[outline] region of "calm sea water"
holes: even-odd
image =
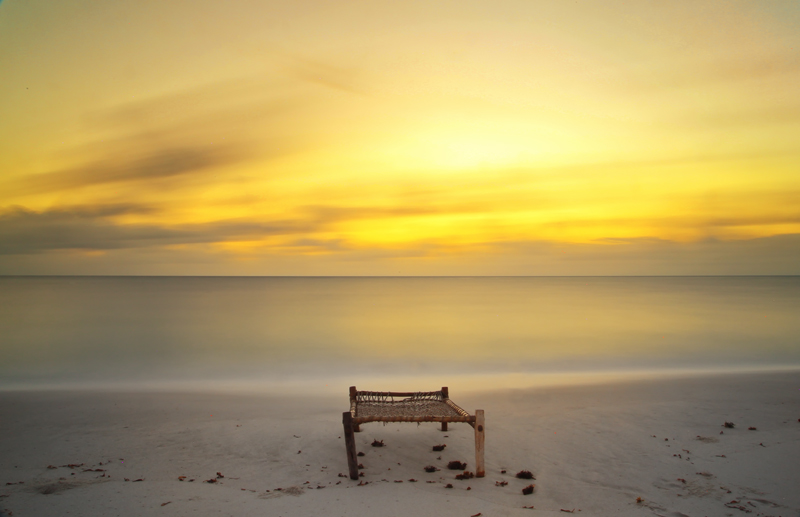
[[[595,372],[659,371],[800,367],[800,277],[640,277],[348,278],[156,277],[0,277],[0,388],[75,386],[175,387],[250,384],[276,389],[301,386],[313,389],[354,384],[371,389],[425,389],[477,378],[490,385],[508,379],[521,384],[554,373],[582,376]]]

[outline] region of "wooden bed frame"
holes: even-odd
[[[484,442],[485,426],[484,411],[478,408],[473,416],[450,400],[448,387],[442,387],[441,391],[427,392],[383,392],[357,391],[354,385],[350,389],[350,411],[342,413],[349,472],[349,477],[356,481],[359,477],[354,432],[359,432],[361,424],[372,422],[440,422],[442,431],[447,431],[448,422],[465,422],[474,428],[475,434],[476,468],[475,477],[485,477],[484,452]]]

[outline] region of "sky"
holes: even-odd
[[[800,3],[793,1],[576,1],[258,1],[6,0],[0,3],[0,275],[800,275]]]

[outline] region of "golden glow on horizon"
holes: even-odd
[[[800,73],[799,7],[790,1],[769,4],[697,2],[660,5],[590,2],[573,5],[508,0],[493,5],[357,2],[335,9],[321,2],[226,5],[200,0],[188,11],[177,5],[97,2],[80,15],[68,6],[4,2],[0,8],[0,61],[9,79],[0,84],[4,116],[0,126],[0,234],[9,242],[0,257],[50,256],[77,249],[149,263],[156,272],[168,251],[181,254],[174,262],[219,263],[239,258],[264,262],[263,275],[275,257],[341,260],[366,273],[396,270],[388,261],[464,257],[473,275],[495,271],[480,264],[526,260],[529,246],[539,246],[538,256],[556,253],[540,246],[585,245],[601,249],[654,241],[679,244],[757,239],[799,233],[800,106],[795,95]],[[309,262],[290,274],[326,273],[326,262]],[[0,258],[0,271],[14,272],[13,259]]]

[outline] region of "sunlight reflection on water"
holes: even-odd
[[[359,278],[7,277],[0,280],[0,386],[121,382],[131,386],[201,386],[205,383],[272,386],[365,384],[361,380],[406,382],[441,379],[472,384],[536,383],[557,372],[561,380],[590,373],[695,369],[733,369],[800,365],[800,277],[645,277]]]

